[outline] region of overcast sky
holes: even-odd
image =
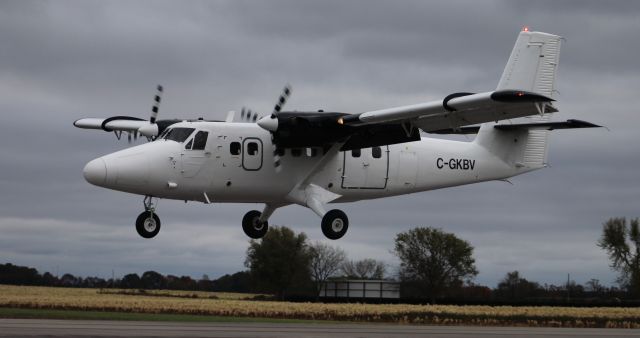
[[[142,210],[142,197],[102,189],[85,182],[81,170],[89,160],[129,146],[108,133],[75,129],[71,123],[78,118],[124,115],[148,117],[156,83],[166,86],[159,117],[223,119],[227,111],[247,106],[264,113],[271,109],[284,83],[291,83],[295,91],[286,108],[359,112],[439,99],[450,93],[464,91],[493,91],[522,26],[564,36],[557,86],[559,90],[556,120],[575,118],[605,125],[608,129],[557,131],[552,134],[549,158],[551,167],[511,179],[513,183],[491,182],[386,199],[339,205],[350,216],[350,230],[344,238],[330,243],[344,248],[351,259],[374,258],[387,262],[392,273],[398,264],[391,252],[396,234],[418,226],[439,227],[472,243],[479,272],[476,282],[493,286],[509,271],[519,270],[525,278],[543,283],[564,284],[568,272],[579,284],[595,278],[610,286],[617,275],[610,271],[605,253],[596,246],[603,222],[613,216],[640,217],[640,132],[640,65],[640,1],[296,1],[203,1],[1,1],[0,9],[0,263],[9,262],[48,271],[107,277],[154,270],[166,274],[216,277],[242,270],[248,241],[240,226],[242,215],[260,205],[208,205],[161,200],[162,232],[152,240],[141,239],[134,230],[134,220]],[[327,242],[319,229],[320,219],[308,209],[293,205],[277,211],[270,223],[304,231],[311,239]]]

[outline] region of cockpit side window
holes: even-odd
[[[208,134],[208,132],[202,131],[198,131],[195,136],[193,140],[194,140],[193,145],[193,150],[204,150],[206,145]]]
[[[170,140],[175,141],[181,143],[185,141],[193,132],[196,129],[192,128],[185,128],[175,127],[177,128],[173,128],[168,131],[164,138],[167,140]]]
[[[169,131],[171,129],[166,129],[155,139],[157,140],[164,139],[166,135]]]

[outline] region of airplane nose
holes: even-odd
[[[86,164],[83,170],[83,174],[87,182],[88,182],[94,185],[101,186],[105,184],[106,180],[106,163],[102,158],[98,158],[93,160]]]

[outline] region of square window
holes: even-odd
[[[372,150],[372,154],[373,158],[381,158],[382,156],[382,151],[380,147],[373,147]]]
[[[359,158],[361,155],[361,149],[355,149],[353,150],[352,151],[352,157],[357,158]]]
[[[233,155],[240,155],[241,151],[241,147],[239,142],[232,142],[230,145],[230,153]]]
[[[257,155],[258,151],[258,144],[255,142],[249,142],[247,146],[247,153],[248,155],[253,156]]]

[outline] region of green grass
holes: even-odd
[[[129,321],[146,321],[179,322],[227,322],[278,323],[339,323],[336,321],[327,321],[265,318],[243,317],[231,317],[215,316],[193,315],[171,314],[126,313],[119,312],[84,311],[70,310],[37,309],[17,308],[6,308],[0,307],[0,318],[29,319],[56,319],[79,320],[106,320]]]

